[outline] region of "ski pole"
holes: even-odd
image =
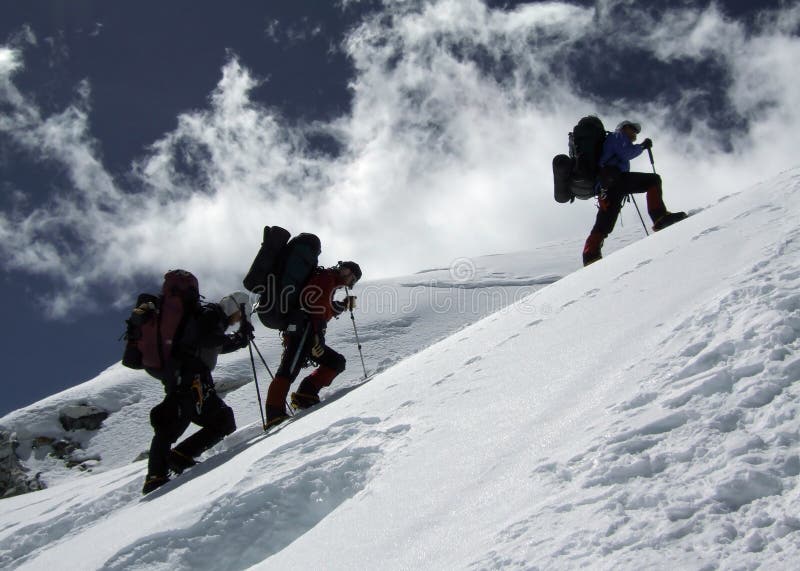
[[[366,380],[368,375],[367,374],[363,356],[362,347],[357,330],[356,324],[352,307],[348,310],[350,311],[351,319],[354,331],[355,336],[364,374],[364,380]],[[347,295],[350,296],[350,289],[346,288]]]

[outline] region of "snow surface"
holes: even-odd
[[[149,441],[147,410],[159,400],[158,387],[116,365],[88,383],[0,419],[21,438],[49,430],[59,436],[56,408],[83,399],[115,409],[104,428],[86,439],[86,452],[102,456],[92,473],[57,468],[32,450],[26,462],[40,462],[51,488],[0,501],[0,567],[91,569],[578,569],[795,569],[800,558],[800,409],[800,340],[800,169],[718,202],[675,226],[618,250],[593,266],[575,272],[575,244],[551,244],[537,252],[464,260],[399,280],[367,284],[359,294],[368,308],[357,316],[369,369],[379,372],[364,384],[349,322],[332,324],[331,345],[348,349],[349,371],[323,395],[323,405],[264,438],[251,384],[247,384],[249,360],[237,355],[222,361],[217,379],[232,389],[228,396],[242,428],[207,454],[203,463],[147,497],[139,495],[146,466],[129,462]],[[485,294],[473,309],[470,302],[485,292],[515,293],[514,287],[534,291],[503,309]],[[380,307],[369,288],[398,302]],[[264,353],[274,363],[277,346]]]
[[[353,293],[360,297],[355,317],[368,373],[375,374],[447,337],[484,316],[522,299],[579,267],[581,244],[575,240],[543,244],[529,252],[452,260],[446,267],[423,270],[414,275],[359,284]],[[0,418],[0,427],[14,433],[21,444],[17,452],[32,473],[39,473],[48,486],[128,464],[149,448],[152,432],[149,426],[149,410],[164,398],[161,384],[143,373],[129,370],[117,364],[110,367],[94,379]],[[240,427],[261,419],[248,350],[221,356],[214,376],[217,388],[235,412]],[[329,325],[327,343],[347,357],[348,369],[321,397],[328,400],[359,385],[364,376],[352,323],[346,314]],[[66,431],[59,422],[59,415],[79,404],[89,404],[113,413],[99,431]],[[41,436],[57,439],[67,438],[82,445],[75,459],[87,458],[85,471],[70,469],[50,455],[52,448],[35,442]],[[281,348],[277,332],[264,328],[255,320],[257,345],[272,373],[277,369]],[[255,359],[260,390],[265,396],[269,375],[256,352]],[[642,233],[641,227],[622,232],[611,250],[639,238]]]

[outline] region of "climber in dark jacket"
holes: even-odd
[[[597,189],[599,197],[598,210],[594,227],[586,241],[583,252],[583,265],[588,265],[602,258],[601,250],[605,239],[613,230],[625,197],[633,193],[646,193],[647,209],[653,224],[653,230],[658,231],[685,218],[686,212],[669,212],[663,202],[661,177],[654,173],[630,172],[630,161],[652,146],[652,141],[648,138],[640,144],[634,143],[642,127],[637,123],[627,120],[620,123],[614,132],[609,134],[605,140],[601,157],[598,164],[599,170]]]
[[[253,329],[247,319],[246,310],[249,306],[249,295],[243,292],[236,292],[225,297],[217,304],[206,304],[187,320],[173,350],[170,372],[163,378],[166,394],[165,399],[150,412],[150,421],[155,433],[151,443],[148,464],[148,471],[142,494],[146,494],[169,482],[169,470],[177,474],[196,464],[195,458],[234,431],[236,427],[233,411],[216,393],[211,372],[215,367],[218,355],[231,352],[248,346]],[[171,445],[182,435],[191,422],[203,427],[198,431],[171,449]],[[226,330],[237,323],[241,325],[235,334],[226,334]]]

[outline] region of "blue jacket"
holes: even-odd
[[[633,144],[628,137],[620,131],[615,131],[607,136],[604,143],[601,157],[598,164],[600,168],[607,166],[613,166],[618,168],[622,172],[630,172],[630,160],[639,156],[644,150],[641,144]]]

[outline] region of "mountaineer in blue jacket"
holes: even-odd
[[[643,151],[652,147],[652,142],[648,137],[640,144],[634,143],[641,130],[640,124],[626,120],[618,125],[615,131],[606,137],[599,163],[598,187],[599,205],[595,223],[585,244],[583,252],[583,265],[588,265],[602,258],[601,251],[604,240],[613,230],[625,197],[633,193],[646,193],[648,214],[653,222],[653,230],[658,231],[685,218],[686,212],[668,212],[662,198],[662,182],[660,176],[654,173],[630,172],[630,160],[639,156]]]

